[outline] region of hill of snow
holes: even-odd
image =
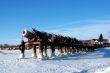
[[[0,51],[0,73],[110,73],[110,47],[106,48],[98,48],[95,52],[91,52],[79,54],[67,55],[69,56],[65,55],[61,57],[56,56],[56,57],[49,60],[44,60],[40,61],[36,59],[33,59],[31,58],[32,50],[30,50],[26,51],[26,58],[24,59],[19,59],[20,50],[19,52],[19,50],[7,51],[6,50]]]

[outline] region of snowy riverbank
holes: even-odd
[[[20,52],[18,51],[0,51],[0,73],[98,73],[102,72],[102,73],[106,72],[110,73],[109,66],[110,68],[110,48],[100,48],[98,49],[94,52],[90,52],[86,54],[86,53],[81,54],[77,54],[65,56],[60,57],[60,58],[56,56],[56,57],[50,60],[47,60],[39,61],[31,58],[32,50],[26,51],[26,59],[21,59],[23,60],[18,59],[19,55]]]

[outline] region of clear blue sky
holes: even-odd
[[[21,31],[25,28],[31,30],[33,27],[39,30],[44,31],[52,32],[56,33],[60,33],[64,35],[69,35],[73,37],[77,37],[79,39],[85,39],[98,38],[99,34],[102,33],[103,33],[104,37],[107,38],[109,33],[108,33],[110,29],[110,0],[0,0],[0,43],[2,44],[6,43],[11,44],[17,44],[20,42],[21,38]]]

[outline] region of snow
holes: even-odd
[[[19,59],[20,51],[18,50],[14,50],[10,51],[4,50],[0,51],[0,73],[110,73],[110,47],[106,48],[99,48],[94,52],[83,53],[70,55],[63,55],[62,57],[58,57],[57,54],[57,50],[56,52],[56,56],[53,57],[53,58],[46,60],[38,61],[40,60],[36,59],[31,58],[31,56],[33,52],[32,50],[26,50],[25,57],[25,59]],[[50,54],[47,55],[50,56]],[[49,49],[48,52],[50,51]]]
[[[104,70],[99,70],[96,72],[94,73],[110,73],[110,67],[109,67]]]

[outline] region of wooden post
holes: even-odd
[[[22,59],[25,57],[24,53],[22,52],[21,51],[19,58]]]
[[[84,48],[83,46],[81,51],[84,52],[85,52]]]
[[[83,47],[83,52],[85,52],[85,47]]]
[[[55,47],[53,46],[52,45],[50,50],[51,54],[50,57],[51,57],[55,56]]]
[[[71,47],[71,53],[72,55],[74,50],[73,49],[75,48]]]
[[[64,47],[64,54],[66,55],[67,54],[66,47]]]
[[[87,45],[88,52],[90,52],[90,49]]]
[[[79,53],[79,47],[76,47],[76,53]]]
[[[62,47],[60,45],[58,48],[58,56],[62,56]]]
[[[82,48],[78,47],[78,53],[81,53],[81,49]]]
[[[69,54],[72,54],[72,50],[73,50],[71,46],[69,49]]]
[[[75,53],[76,52],[75,47],[71,47],[73,48],[72,53]]]
[[[86,51],[85,49],[87,48],[83,47],[83,52],[87,52]]]
[[[26,42],[22,41],[20,46],[19,47],[19,48],[21,52],[19,58],[22,59],[26,56],[24,55],[25,51],[25,43]]]
[[[43,54],[45,58],[46,56],[47,58],[47,46],[44,46]]]
[[[35,60],[37,58],[36,53],[36,44],[33,44],[33,52],[32,56]]]
[[[85,49],[86,47],[86,52],[88,52],[88,48],[86,46]]]
[[[70,54],[71,53],[70,50],[70,46],[68,49],[68,53]]]
[[[38,53],[38,59],[41,60],[43,59],[43,47],[42,43],[39,44]]]
[[[66,47],[66,52],[67,56],[69,53],[69,49],[70,48]]]

